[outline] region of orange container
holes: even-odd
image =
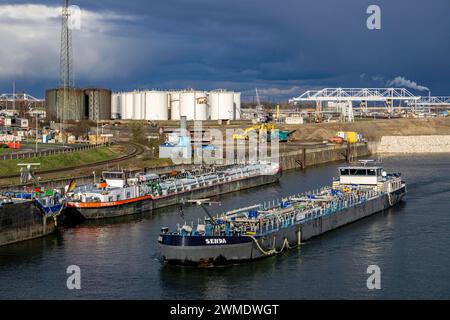
[[[21,145],[20,147],[20,142],[8,142],[8,148],[13,149],[20,149]]]

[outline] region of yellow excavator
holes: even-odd
[[[261,123],[263,124],[254,125],[244,129],[244,132],[241,134],[233,134],[233,139],[236,140],[247,140],[249,137],[249,133],[255,131],[259,134],[262,133],[268,133],[274,130],[275,130],[275,128],[274,124],[270,123]]]

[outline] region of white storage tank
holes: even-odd
[[[142,116],[141,119],[144,120],[145,120],[146,112],[146,93],[147,92],[143,91],[141,93],[141,111],[140,111]]]
[[[233,120],[239,120],[241,117],[241,93],[239,92],[235,92],[233,93],[234,107],[234,116]]]
[[[126,94],[124,93],[120,93],[120,105],[121,115],[121,119],[125,119],[126,102]]]
[[[209,120],[209,115],[208,96],[207,92],[199,91],[186,91],[180,93],[180,116],[186,116],[188,120]]]
[[[194,120],[195,118],[195,91],[186,91],[180,93],[180,116],[186,116],[186,120]]]
[[[206,92],[195,92],[195,120],[208,120],[209,118],[209,113],[208,96]]]
[[[169,98],[169,93],[162,91],[145,91],[145,120],[168,120],[169,116],[168,112]]]
[[[171,116],[171,120],[180,120],[180,92],[170,92],[169,97],[170,95],[170,102]]]
[[[134,117],[134,93],[132,92],[127,92],[129,93],[124,93],[125,99],[125,105],[123,110],[122,111],[123,115],[123,119],[132,120]]]
[[[119,94],[112,94],[111,101],[111,118],[114,119],[119,119],[120,117],[121,112],[120,111],[121,95]]]
[[[211,120],[220,120],[218,119],[226,120],[233,119],[234,111],[234,93],[226,91],[213,91],[209,93],[210,112],[211,116]]]
[[[134,92],[133,95],[134,95],[133,108],[133,115],[132,119],[135,120],[143,120],[144,118],[143,110],[143,105],[145,102],[142,98],[142,93],[140,92]]]

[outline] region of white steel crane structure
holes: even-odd
[[[0,95],[0,110],[5,109],[3,110],[8,110],[9,108],[13,110],[15,109],[16,105],[20,103],[25,105],[26,108],[30,109],[38,104],[43,104],[45,100],[36,98],[28,94],[24,93],[6,93]]]
[[[450,105],[450,96],[434,96],[428,97],[430,96],[426,96],[422,97],[419,97],[421,98],[414,103],[418,106],[444,106],[449,107]]]
[[[290,103],[297,103],[303,101],[312,101],[316,102],[316,112],[318,116],[321,112],[321,104],[323,101],[332,102],[336,102],[343,118],[348,121],[353,121],[353,102],[357,101],[361,102],[361,108],[363,112],[367,112],[367,102],[372,102],[376,101],[385,103],[386,108],[389,113],[393,112],[393,100],[406,101],[413,104],[421,98],[414,95],[406,89],[402,88],[325,88],[320,90],[311,90],[307,91],[298,97],[289,100]]]
[[[450,96],[424,96],[419,99],[420,100],[415,101],[414,105],[409,105],[409,107],[411,107],[415,109],[415,111],[418,111],[431,113],[431,112],[433,108],[435,112],[439,109],[446,109],[450,107]]]

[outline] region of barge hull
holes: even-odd
[[[151,211],[153,207],[152,200],[148,199],[127,203],[127,204],[104,207],[79,208],[67,206],[64,212],[64,219],[76,221],[82,219],[93,220],[97,219],[110,218],[124,216],[142,212]]]
[[[338,214],[327,215],[301,224],[301,240],[305,241],[311,238],[322,234],[329,231],[343,226],[387,209],[393,206],[400,201],[401,201],[406,192],[405,188],[402,188],[391,194],[391,201],[387,193],[372,200],[368,200],[364,203],[350,207]]]
[[[53,218],[46,216],[31,200],[26,202],[0,206],[0,246],[6,245],[22,241],[34,239],[54,233],[56,231],[56,227]]]

